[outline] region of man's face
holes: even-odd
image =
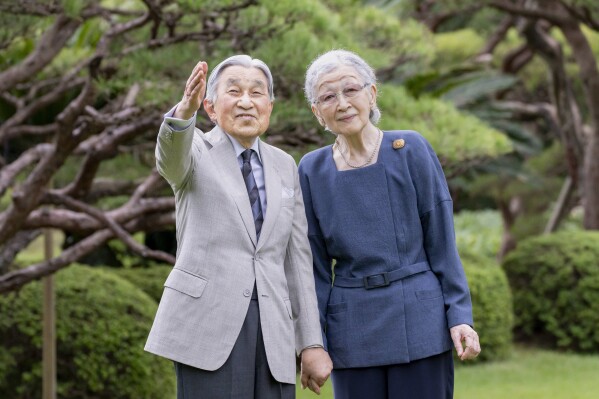
[[[219,78],[216,95],[216,99],[214,103],[204,100],[204,106],[212,121],[218,124],[222,130],[238,140],[244,147],[249,148],[257,137],[266,131],[269,125],[269,121],[273,106],[269,96],[267,78],[261,70],[256,68],[246,68],[242,66],[231,66],[223,70]]]

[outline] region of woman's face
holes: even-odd
[[[334,134],[347,135],[357,134],[363,131],[365,127],[371,124],[369,119],[370,111],[376,100],[376,85],[366,85],[355,69],[350,66],[341,66],[336,69],[321,76],[316,86],[316,103],[312,105],[312,111],[322,125],[328,127]]]

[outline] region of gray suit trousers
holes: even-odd
[[[229,357],[222,367],[214,371],[201,370],[175,361],[175,368],[177,379],[177,399],[295,399],[295,385],[277,382],[273,377],[268,366],[260,323],[259,308],[255,287],[248,311],[238,338]]]

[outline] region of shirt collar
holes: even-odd
[[[234,148],[236,155],[236,157],[239,157],[246,149],[233,137],[227,133],[225,132],[226,136],[228,137],[232,144]],[[250,148],[251,149],[253,149],[256,153],[261,164],[262,164],[259,142],[260,140],[258,136]]]

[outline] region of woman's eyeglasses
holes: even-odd
[[[367,83],[362,85],[358,84],[350,84],[346,86],[341,90],[337,92],[327,92],[317,97],[316,104],[320,104],[324,106],[331,106],[335,104],[339,101],[339,96],[342,95],[346,98],[353,98],[357,96],[369,83]]]

